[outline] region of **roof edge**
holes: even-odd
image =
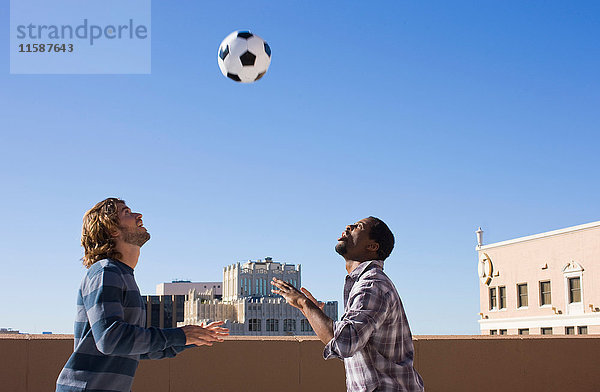
[[[476,250],[484,250],[501,246],[543,238],[558,235],[564,234],[577,231],[584,230],[596,227],[600,227],[600,221],[597,221],[589,223],[565,228],[541,233],[504,241],[489,244],[480,246],[476,246]]]

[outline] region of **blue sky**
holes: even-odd
[[[154,1],[152,5],[152,75],[9,75],[9,47],[0,58],[1,201],[0,206],[0,325],[28,332],[72,332],[76,291],[84,273],[79,242],[82,214],[97,201],[109,196],[123,197],[135,211],[141,211],[153,239],[145,245],[135,274],[142,292],[152,294],[157,283],[176,279],[219,281],[225,264],[271,256],[278,261],[303,264],[303,284],[321,299],[342,301],[344,262],[332,249],[344,226],[370,214],[384,219],[396,234],[396,247],[385,267],[401,294],[414,334],[478,334],[479,302],[475,229],[481,225],[488,243],[599,220],[598,194],[600,91],[600,6],[598,2],[441,1],[419,2],[228,2],[226,7],[216,3]],[[260,82],[242,86],[222,77],[215,58],[221,39],[236,29],[250,29],[269,42],[273,55],[270,70]],[[0,16],[8,22],[9,8],[7,0],[0,4]],[[8,46],[9,30],[1,29],[0,36]]]

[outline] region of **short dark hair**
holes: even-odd
[[[372,221],[371,228],[369,234],[369,238],[380,244],[377,252],[378,258],[383,261],[390,255],[393,249],[395,240],[393,234],[389,228],[381,219],[371,216],[368,218]]]

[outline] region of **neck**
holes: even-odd
[[[135,268],[139,259],[140,251],[140,247],[138,246],[125,243],[119,241],[115,247],[117,251],[121,254],[121,258],[118,260],[135,270]]]
[[[377,260],[377,255],[375,254],[369,254],[367,255],[363,255],[363,257],[356,257],[352,259],[346,258],[345,257],[346,265],[346,269],[348,273],[349,274],[357,268],[361,263],[373,260]]]
[[[346,269],[348,274],[349,274],[358,267],[361,263],[361,261],[346,259]]]

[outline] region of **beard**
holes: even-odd
[[[335,247],[335,250],[339,255],[344,256],[347,252],[347,245],[345,241],[338,241],[338,242]]]
[[[122,227],[121,229],[123,242],[141,247],[150,239],[150,235],[147,231],[143,230],[130,230]]]

